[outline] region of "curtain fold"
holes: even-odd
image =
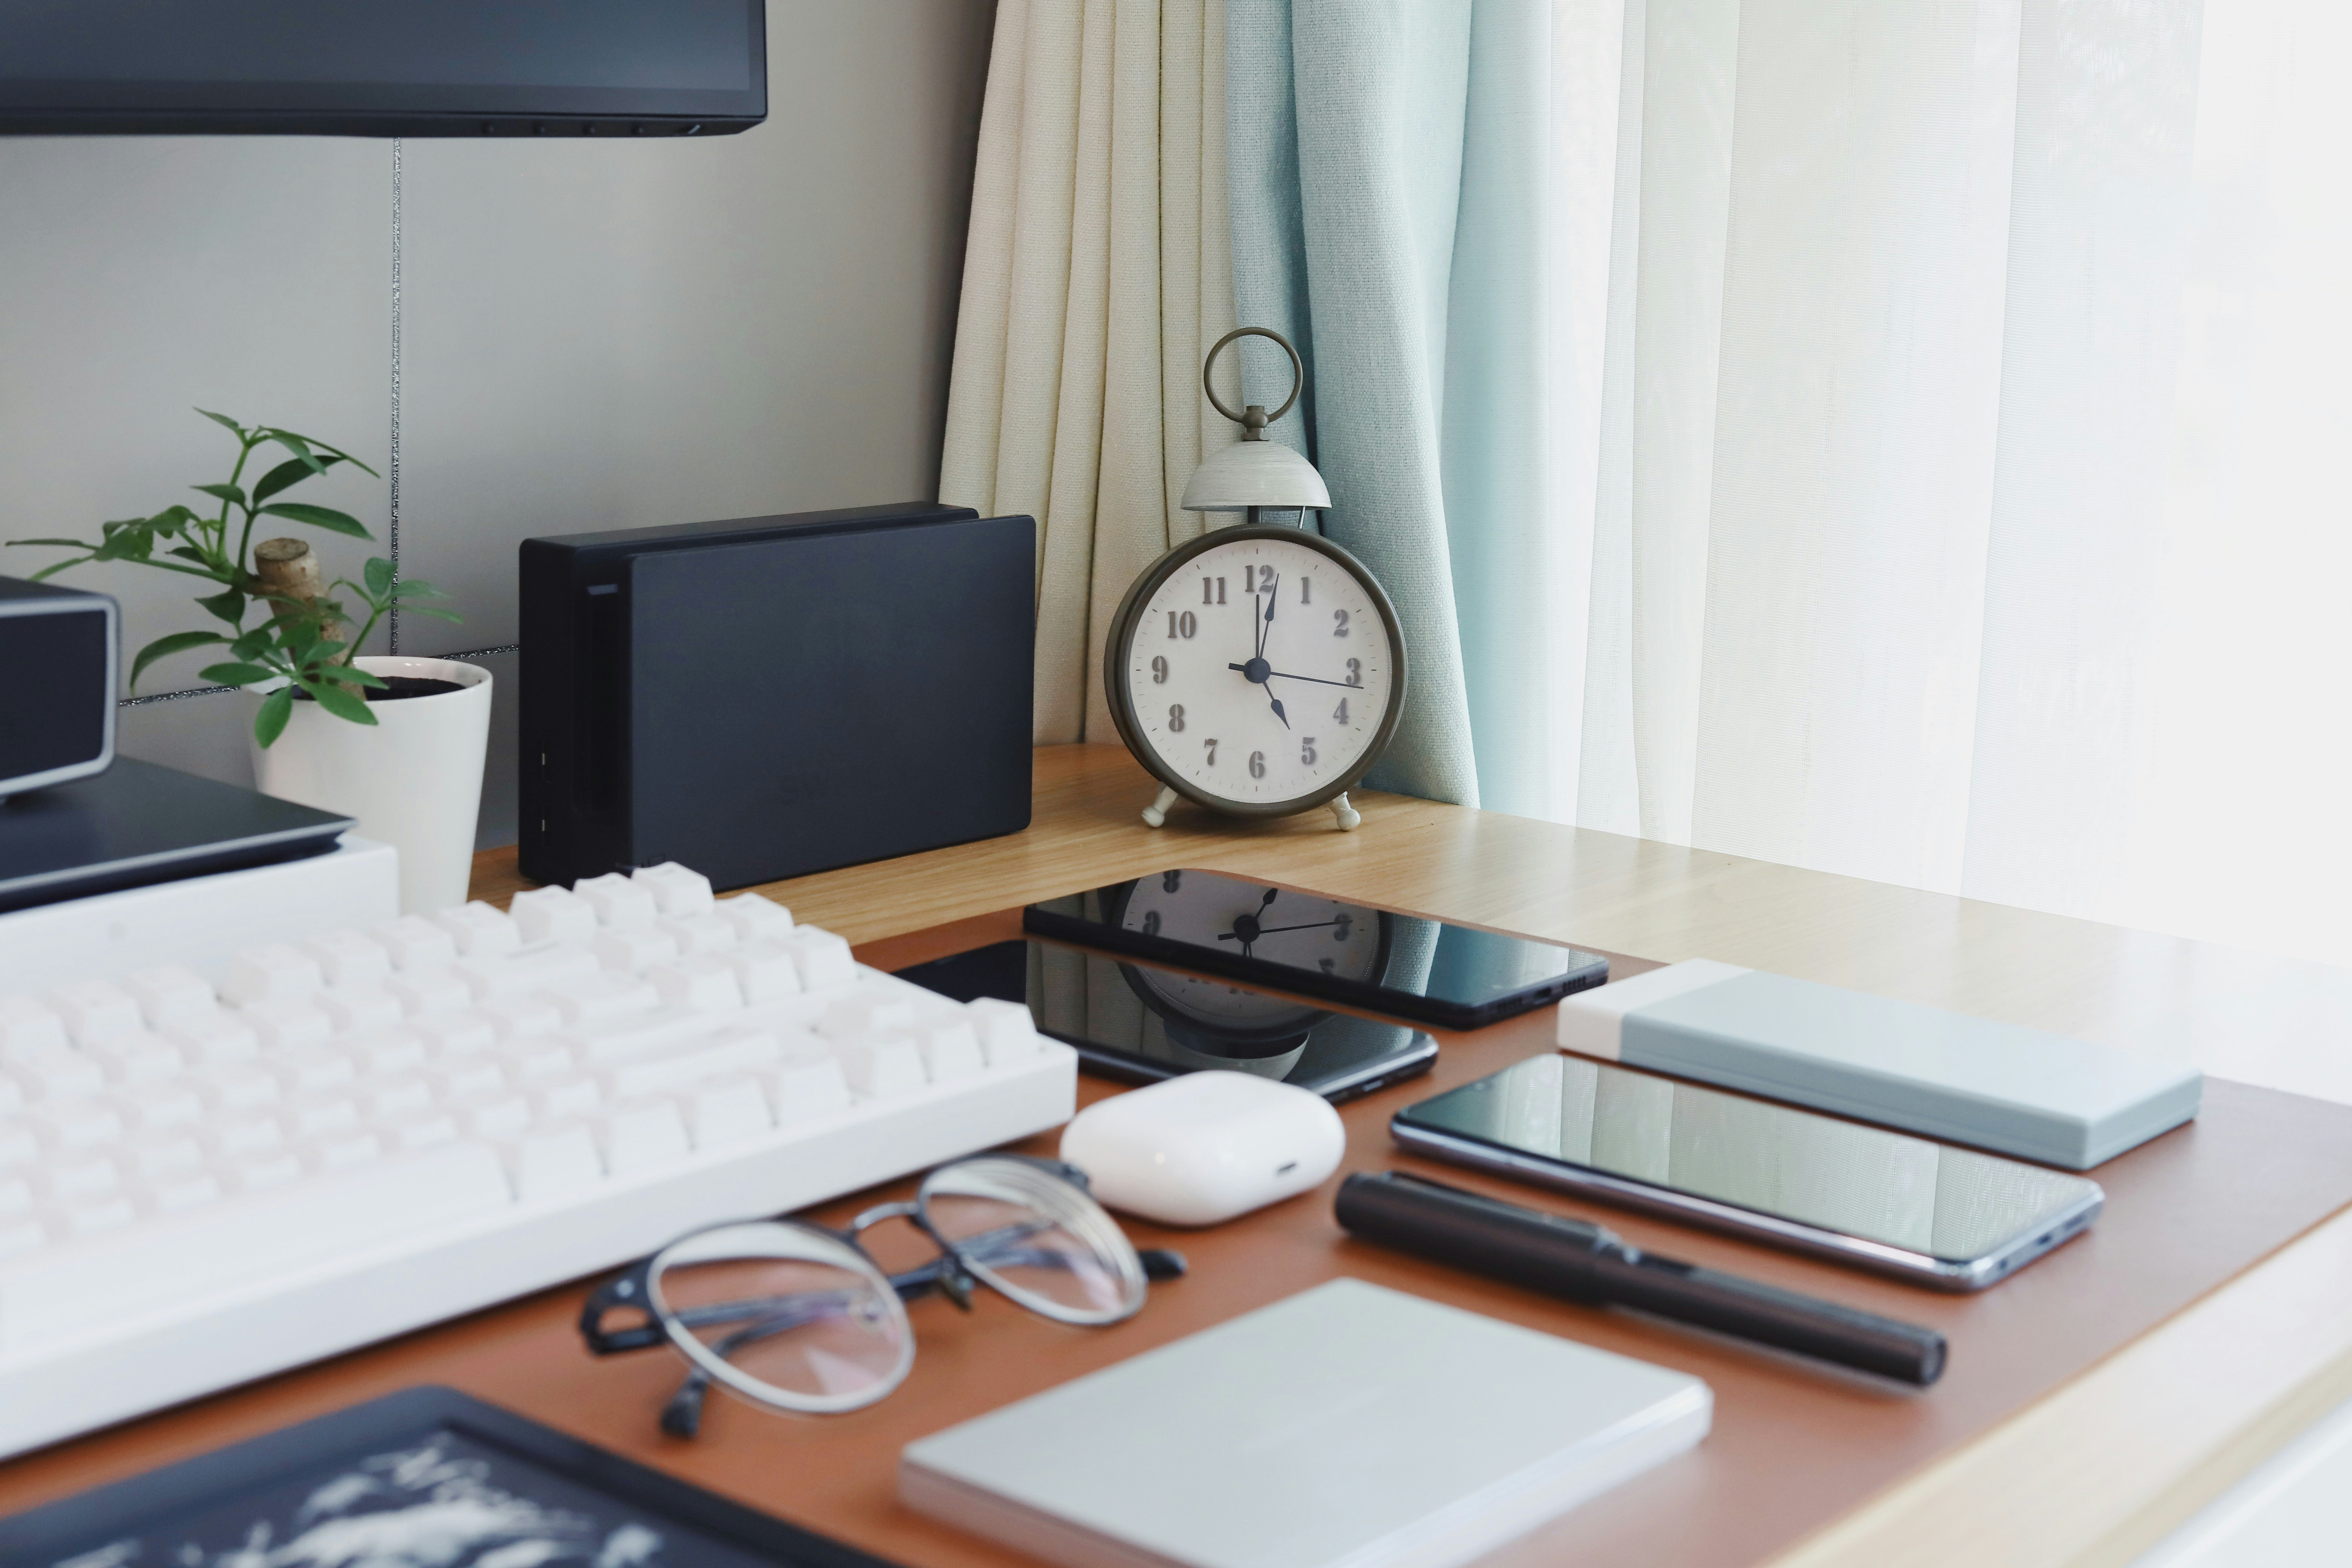
[[[1174,504],[1204,450],[1238,434],[1207,408],[1198,383],[1201,352],[1233,325],[1223,163],[1223,14],[1218,0],[1001,0],[984,104],[940,486],[940,500],[993,514],[1029,513],[1039,524],[1034,735],[1040,743],[1112,736],[1098,666],[1108,618],[1129,584],[1159,553],[1199,531],[1199,519]]]

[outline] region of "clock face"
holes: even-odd
[[[1251,527],[1218,531],[1181,548],[1139,584],[1112,652],[1115,704],[1124,697],[1123,730],[1140,758],[1167,783],[1199,801],[1252,814],[1275,815],[1328,799],[1361,773],[1391,731],[1403,689],[1391,608],[1363,568],[1319,537],[1290,527]]]
[[[1276,889],[1200,871],[1171,870],[1135,881],[1119,912],[1122,929],[1367,984],[1378,983],[1386,966],[1385,917],[1379,911],[1309,893]]]

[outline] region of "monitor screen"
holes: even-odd
[[[274,131],[394,134],[590,134],[713,133],[754,124],[765,112],[764,15],[757,0],[7,0],[0,5],[0,126],[14,131]]]

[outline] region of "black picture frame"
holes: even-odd
[[[790,1568],[891,1568],[887,1562],[731,1501],[446,1386],[413,1387],[0,1520],[0,1566],[46,1568],[205,1508],[447,1431],[515,1459],[522,1468],[545,1472],[610,1500],[634,1516],[652,1518]]]

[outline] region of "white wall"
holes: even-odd
[[[966,209],[993,7],[972,0],[769,0],[770,118],[749,133],[705,142],[405,141],[401,150],[400,555],[403,572],[453,592],[464,626],[410,619],[399,650],[431,655],[513,643],[516,543],[530,536],[931,497],[934,493]],[[102,520],[150,514],[226,474],[233,446],[193,405],[317,435],[385,468],[393,428],[394,144],[320,138],[0,139],[0,540],[94,534]],[[247,698],[215,694],[124,710],[124,753],[249,784]],[[164,574],[110,564],[65,577],[123,600],[128,648],[206,621]],[[503,691],[481,824],[485,845],[513,839],[512,654],[487,657]],[[341,471],[299,493],[351,510],[385,535],[388,486]],[[199,687],[200,653],[151,669],[142,693]],[[53,552],[0,552],[0,574],[28,575]],[[367,547],[336,540],[327,561],[353,573]]]

